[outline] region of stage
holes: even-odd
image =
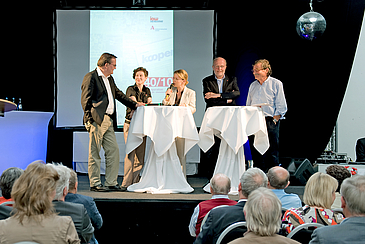
[[[211,195],[203,191],[203,187],[208,182],[208,178],[197,176],[188,176],[187,179],[190,185],[194,188],[194,192],[187,194],[154,194],[127,192],[93,192],[89,190],[89,182],[87,174],[79,174],[78,177],[79,184],[78,189],[78,194],[86,195],[94,198],[99,211],[103,218],[104,223],[100,230],[95,231],[95,236],[99,243],[124,242],[131,243],[143,243],[147,242],[160,243],[193,243],[194,238],[190,236],[188,229],[189,222],[194,209],[199,202],[210,199]],[[295,193],[299,195],[301,199],[304,191],[304,186],[289,186],[285,191],[289,193]],[[237,200],[239,196],[229,195],[230,199]],[[118,181],[119,185],[122,181],[123,177],[119,176]],[[105,179],[102,175],[102,183]]]

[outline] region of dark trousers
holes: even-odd
[[[254,167],[257,167],[261,169],[265,172],[267,172],[271,167],[278,166],[279,164],[279,136],[280,120],[275,124],[272,117],[266,117],[266,122],[270,146],[268,150],[262,155],[257,151],[253,145],[254,141],[254,136],[250,136],[249,139],[250,146],[252,158],[254,163]]]
[[[219,154],[219,150],[221,141],[221,139],[215,136],[214,135],[215,143],[205,154],[201,149],[200,162],[198,166],[198,175],[204,177],[208,178],[210,180],[213,175],[217,160]]]

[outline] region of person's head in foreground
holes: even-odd
[[[249,232],[253,232],[257,235],[264,236],[271,236],[277,233],[281,226],[281,202],[273,192],[269,189],[264,187],[260,187],[252,192],[249,196],[247,202],[244,207],[244,212],[247,224],[247,228]]]

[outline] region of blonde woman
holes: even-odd
[[[41,163],[31,163],[15,183],[11,194],[14,201],[15,214],[8,219],[0,221],[0,243],[7,244],[28,241],[33,241],[42,244],[80,243],[74,224],[70,216],[58,216],[55,212],[53,206],[52,201],[56,193],[56,182],[60,179],[56,170]]]
[[[162,103],[164,105],[179,106],[189,107],[193,115],[196,110],[196,92],[193,90],[186,87],[188,83],[188,74],[184,69],[179,69],[174,72],[173,81],[173,86],[166,91],[166,96]],[[181,165],[185,178],[186,176],[186,159],[184,153],[184,148],[185,140],[182,138],[176,138],[176,144],[177,152]]]
[[[166,91],[166,96],[164,100],[163,101],[163,105],[172,105],[189,107],[193,115],[195,113],[196,109],[196,95],[195,91],[191,89],[186,87],[186,86],[189,82],[188,81],[188,74],[185,70],[181,69],[180,70],[176,70],[174,73],[173,80],[173,86]]]
[[[319,172],[317,172],[310,177],[305,187],[303,198],[303,201],[305,205],[304,207],[296,208],[291,208],[286,211],[283,218],[282,222],[282,226],[285,233],[289,234],[293,229],[302,224],[307,223],[319,223],[325,225],[336,225],[340,223],[343,219],[343,214],[335,213],[331,210],[331,206],[335,199],[335,192],[337,188],[338,184],[337,180],[330,175]]]

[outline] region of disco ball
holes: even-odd
[[[299,36],[304,39],[309,40],[311,41],[316,39],[321,36],[324,32],[326,28],[326,21],[324,17],[320,14],[316,12],[311,11],[304,14],[298,19],[296,26],[296,30]]]

